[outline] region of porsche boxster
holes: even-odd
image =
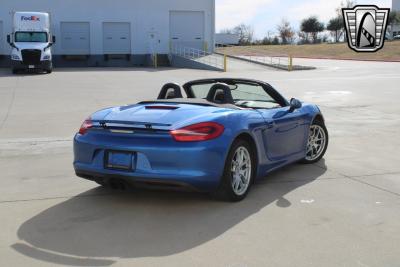
[[[127,185],[160,188],[194,190],[202,192],[211,192],[220,198],[231,201],[239,201],[245,198],[255,180],[260,177],[264,177],[272,171],[292,163],[299,162],[310,164],[317,162],[324,156],[328,146],[328,133],[322,113],[316,105],[304,103],[294,98],[289,101],[270,85],[264,82],[254,80],[218,78],[192,81],[181,86],[171,83],[164,85],[156,100],[143,101],[135,104],[104,109],[96,112],[84,121],[74,139],[74,168],[77,176],[116,188],[123,187]]]

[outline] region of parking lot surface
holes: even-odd
[[[400,63],[390,63],[301,59],[298,63],[317,66],[318,70],[293,72],[279,71],[236,61],[229,73],[179,69],[57,69],[52,75],[13,75],[6,69],[0,70],[0,213],[2,230],[0,234],[0,266],[211,266],[234,267],[270,266],[399,266],[400,262],[400,138]],[[155,98],[163,84],[170,81],[182,83],[191,79],[214,77],[254,78],[267,81],[286,96],[318,104],[325,115],[330,137],[330,146],[323,162],[309,166],[295,164],[273,173],[258,182],[244,201],[239,203],[219,202],[200,194],[148,191],[120,192],[102,188],[93,183],[75,177],[72,166],[72,138],[84,119],[97,109]]]

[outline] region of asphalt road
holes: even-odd
[[[0,266],[175,266],[203,266],[240,267],[263,266],[400,266],[400,138],[400,63],[385,63],[323,60],[298,60],[305,64],[318,66],[317,70],[291,73],[235,62],[231,72],[223,73],[205,71],[170,69],[60,69],[49,75],[11,75],[9,70],[0,70],[0,223]],[[98,187],[93,183],[76,178],[73,173],[71,140],[83,120],[94,111],[106,107],[136,102],[140,100],[154,98],[163,84],[172,81],[181,83],[188,80],[215,76],[254,78],[268,81],[286,96],[317,103],[325,114],[331,140],[325,160],[313,166],[295,164],[271,174],[257,183],[246,200],[235,204],[215,201],[203,195],[183,193],[142,191],[134,192],[117,192]]]

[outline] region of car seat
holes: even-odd
[[[181,86],[175,83],[168,83],[163,86],[157,99],[159,100],[168,99],[183,98],[182,93]]]

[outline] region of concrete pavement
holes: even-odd
[[[398,266],[400,261],[400,166],[398,162],[400,155],[400,108],[399,104],[400,63],[363,62],[301,59],[303,64],[316,65],[319,69],[311,71],[286,72],[235,62],[235,68],[227,73],[173,69],[60,69],[49,75],[11,75],[8,70],[0,70],[0,175],[2,182],[0,189],[0,214],[2,229],[0,233],[0,266],[210,266],[233,267],[270,266]],[[202,194],[142,191],[124,193],[112,191],[75,177],[72,168],[72,138],[82,121],[95,110],[115,105],[121,105],[155,97],[163,84],[172,81],[182,83],[188,80],[215,76],[253,78],[268,81],[288,98],[293,97],[319,104],[324,113],[330,134],[330,146],[324,161],[311,166],[295,164],[271,174],[257,183],[246,200],[237,204],[217,202]]]

